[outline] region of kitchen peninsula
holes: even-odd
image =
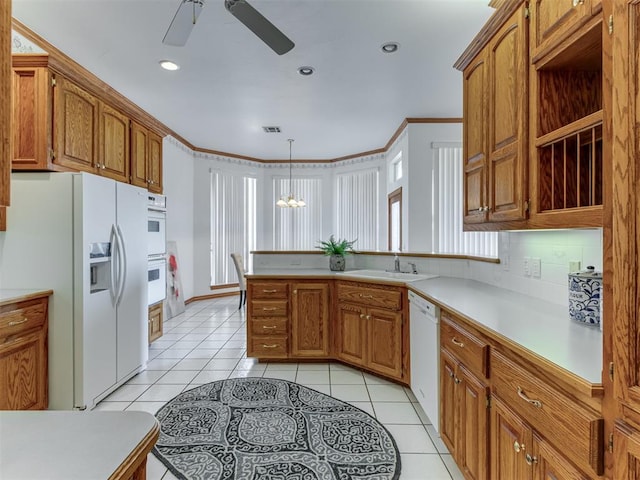
[[[604,472],[603,420],[601,415],[602,385],[602,333],[596,328],[584,326],[569,319],[567,307],[469,279],[440,276],[418,275],[413,282],[408,274],[397,278],[382,270],[377,278],[371,270],[338,272],[315,268],[258,268],[248,275],[247,331],[248,355],[271,361],[283,360],[324,359],[337,360],[406,385],[411,385],[409,341],[411,326],[408,311],[408,292],[412,291],[441,307],[440,341],[423,347],[440,350],[440,434],[461,469],[473,478],[487,478],[488,472],[501,468],[496,464],[489,467],[489,461],[507,458],[515,462],[522,458],[514,449],[513,444],[532,446],[525,454],[552,464],[569,465],[595,479]]]

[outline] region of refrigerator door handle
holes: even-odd
[[[119,286],[116,303],[116,306],[118,306],[122,298],[126,282],[127,270],[127,264],[126,245],[122,231],[118,225],[116,228],[118,238],[119,262],[119,275],[118,284]]]
[[[111,257],[110,266],[110,284],[109,289],[112,303],[115,307],[116,304],[117,290],[116,291],[117,285],[116,286],[117,278],[117,268],[116,264],[117,250],[117,233],[115,225],[113,225],[110,234],[110,247],[111,251],[110,253]]]

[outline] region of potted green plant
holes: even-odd
[[[334,235],[331,235],[328,241],[319,241],[319,245],[315,248],[322,250],[326,255],[330,256],[329,262],[330,270],[335,271],[345,271],[345,256],[348,254],[353,253],[353,244],[358,240],[349,241],[345,239],[335,239]]]

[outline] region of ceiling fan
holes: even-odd
[[[224,0],[225,8],[242,23],[247,27],[267,45],[279,55],[286,53],[292,49],[295,45],[291,40],[245,0]],[[163,39],[163,44],[175,46],[184,46],[204,5],[204,0],[180,0],[180,5]]]

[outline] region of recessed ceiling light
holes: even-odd
[[[180,69],[179,65],[171,61],[167,60],[161,60],[159,63],[162,68],[170,71],[174,71]]]
[[[314,72],[314,68],[309,66],[303,66],[298,68],[298,72],[300,75],[307,76],[312,75]]]
[[[399,48],[400,45],[396,42],[387,42],[381,46],[381,49],[383,53],[392,53],[396,52]]]

